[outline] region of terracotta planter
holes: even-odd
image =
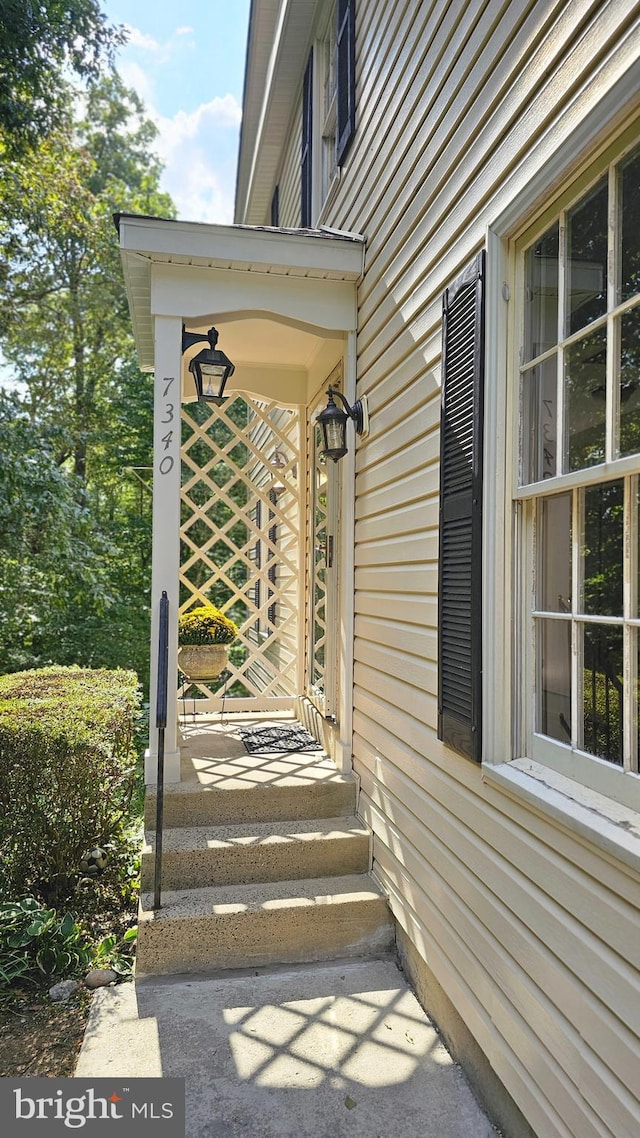
[[[215,644],[211,645],[191,645],[178,647],[178,665],[181,671],[188,680],[192,681],[217,679],[228,664],[228,646],[223,644]]]

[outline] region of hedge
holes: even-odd
[[[139,705],[138,681],[134,672],[55,667],[0,676],[0,895],[11,898],[30,890],[49,902],[69,896],[77,882],[82,855],[93,846],[105,846],[116,834],[128,810],[135,778],[134,724]]]

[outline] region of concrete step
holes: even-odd
[[[244,779],[220,776],[219,781],[187,781],[164,786],[164,828],[168,828],[249,823],[301,819],[331,818],[353,814],[355,810],[355,782],[351,777],[340,775],[332,765],[327,769],[318,764],[316,768],[309,768],[309,777],[283,777],[269,780],[267,774],[262,784],[256,777]],[[156,805],[156,786],[150,783],[145,790],[145,827],[155,829]]]
[[[151,909],[152,895],[142,894],[139,915],[136,963],[137,975],[191,973],[285,963],[319,961],[342,957],[360,957],[390,950],[394,943],[394,927],[385,898],[376,882],[366,874],[247,885],[231,885],[164,892],[161,908],[155,915]]]
[[[163,836],[162,889],[183,889],[237,883],[245,884],[367,872],[369,865],[369,830],[352,816],[310,820],[258,823],[221,827],[185,827],[165,830]],[[152,891],[154,886],[155,834],[147,833],[142,856],[141,885],[142,891]]]

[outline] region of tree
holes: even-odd
[[[106,537],[94,527],[91,516],[79,506],[72,477],[55,460],[53,440],[46,427],[33,425],[16,397],[0,391],[0,511],[0,671],[12,671],[53,662],[68,662],[63,658],[69,655],[68,630],[72,622],[82,626],[86,599],[94,611],[104,610],[109,600],[109,584],[104,562],[110,546]]]
[[[88,94],[83,121],[62,126],[21,159],[4,163],[0,170],[0,347],[22,394],[6,412],[6,430],[13,443],[13,484],[0,485],[0,508],[8,511],[0,536],[0,557],[7,567],[0,607],[9,622],[0,634],[0,666],[7,669],[48,662],[133,667],[143,676],[147,671],[150,534],[150,501],[143,468],[150,466],[152,441],[152,384],[136,367],[113,212],[120,211],[174,215],[172,200],[159,190],[160,164],[151,149],[155,131],[137,97],[114,76],[96,83]],[[38,547],[36,533],[25,524],[33,505],[21,454],[31,455],[29,470],[37,472],[38,502],[51,498],[55,530]],[[8,649],[5,634],[10,624],[24,635],[21,659]]]
[[[172,200],[159,190],[160,164],[151,149],[156,127],[145,118],[142,103],[116,76],[96,83],[89,95],[84,120],[56,131],[21,161],[8,162],[0,173],[0,190],[4,219],[0,219],[0,249],[5,265],[5,283],[0,283],[3,317],[0,333],[4,353],[27,392],[27,401],[33,420],[38,416],[57,428],[61,445],[58,461],[71,460],[73,470],[82,484],[87,484],[89,455],[98,445],[114,370],[131,352],[129,321],[112,214],[117,210],[174,216]]]
[[[124,28],[110,26],[100,8],[99,0],[3,0],[0,10],[0,154],[4,148],[8,158],[23,154],[64,121],[70,99],[70,89],[64,78],[64,68],[84,80],[97,80],[103,63],[112,63],[115,47],[125,39]]]

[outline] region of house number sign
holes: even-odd
[[[163,449],[158,468],[161,475],[168,475],[174,467],[175,459],[171,452],[174,436],[174,429],[173,425],[175,414],[175,405],[170,398],[171,388],[175,381],[175,376],[162,378],[163,389],[162,394],[161,417],[160,422],[163,427],[167,425],[168,429],[162,436],[160,440],[163,445]]]

